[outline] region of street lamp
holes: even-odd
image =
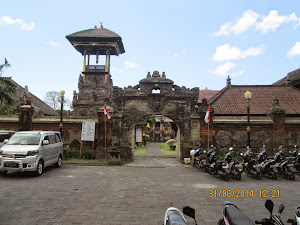
[[[61,135],[62,136],[63,121],[63,111],[64,97],[65,91],[63,90],[60,91],[61,97],[61,106],[60,119],[60,123],[59,127]]]
[[[249,147],[250,149],[250,101],[252,96],[251,92],[248,91],[244,93],[244,96],[247,102],[247,144]]]

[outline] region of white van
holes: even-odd
[[[0,149],[0,172],[5,175],[9,171],[18,171],[22,172],[29,171],[33,171],[38,177],[43,173],[43,169],[48,166],[53,164],[57,167],[60,167],[62,165],[63,145],[61,136],[59,132],[49,131],[21,131],[15,133],[9,140],[5,140],[3,145]]]

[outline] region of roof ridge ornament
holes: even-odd
[[[100,28],[103,28],[102,21],[100,21]]]

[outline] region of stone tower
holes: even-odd
[[[96,25],[93,29],[84,30],[74,33],[67,36],[66,37],[75,49],[83,55],[83,70],[78,79],[78,86],[79,92],[74,91],[73,96],[73,110],[74,116],[93,117],[97,117],[97,112],[103,112],[104,105],[110,105],[112,104],[111,100],[113,95],[113,84],[110,73],[110,56],[114,55],[118,56],[125,52],[121,37],[117,34],[107,29],[103,28],[102,23],[99,29]],[[99,64],[99,59],[104,58],[105,64]]]

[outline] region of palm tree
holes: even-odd
[[[0,110],[3,111],[5,111],[1,113],[3,114],[6,112],[9,112],[8,107],[12,105],[13,103],[13,99],[10,95],[15,93],[16,86],[9,81],[9,79],[2,77],[1,76],[2,73],[4,68],[6,68],[10,67],[10,65],[5,57],[5,63],[1,65],[0,66],[0,107],[1,107]],[[1,110],[2,109],[3,107],[3,110]]]

